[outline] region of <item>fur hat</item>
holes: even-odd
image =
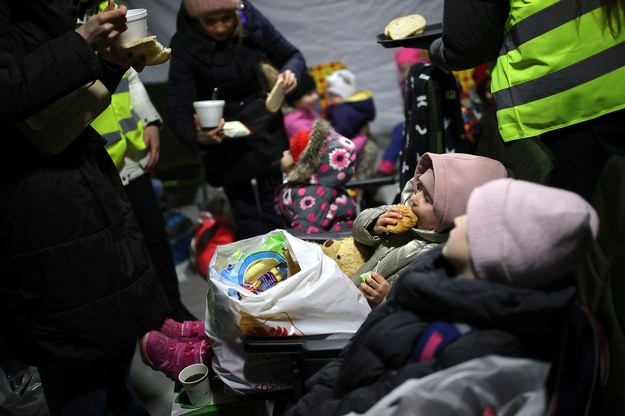
[[[292,107],[294,107],[296,102],[302,97],[308,93],[312,91],[316,91],[317,89],[315,81],[311,75],[306,71],[302,74],[302,78],[298,80],[296,87],[292,92],[285,97],[288,104]]]
[[[598,232],[598,217],[593,208],[580,196],[571,192],[520,180],[500,179],[477,188],[469,198],[467,213],[467,232],[471,257],[477,278],[519,287],[544,288],[570,272],[589,249]]]
[[[439,224],[435,231],[441,232],[453,227],[455,217],[466,214],[467,202],[471,192],[474,188],[494,179],[507,178],[507,172],[504,166],[500,162],[490,158],[475,155],[459,153],[448,153],[444,154],[426,153],[421,158],[415,170],[414,183],[416,192],[420,183],[420,177],[431,168],[433,174],[433,191],[429,191],[432,186],[427,180],[424,184],[432,197],[434,214],[439,221]]]
[[[326,91],[341,97],[341,98],[345,99],[353,95],[357,92],[356,77],[352,72],[346,69],[341,69],[332,73],[326,77],[326,82],[327,86]]]
[[[288,180],[294,182],[301,182],[307,180],[314,169],[320,165],[323,157],[323,149],[328,137],[331,133],[331,128],[328,122],[322,119],[318,119],[313,124],[312,131],[300,131],[293,135],[291,139],[290,150],[296,165],[287,175]]]
[[[205,13],[218,10],[235,9],[241,6],[241,0],[184,0],[184,5],[187,12],[191,17],[195,18]]]

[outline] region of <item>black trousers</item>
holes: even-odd
[[[542,134],[541,138],[546,146],[553,152],[557,160],[557,164],[550,184],[555,187],[572,191],[580,195],[590,202],[599,176],[607,160],[614,155],[625,155],[625,124],[621,121],[625,119],[625,110],[620,110],[598,118]]]
[[[125,189],[142,232],[152,261],[160,282],[173,309],[181,304],[181,298],[175,264],[165,229],[164,219],[154,192],[149,175],[147,173],[129,182]]]
[[[284,223],[276,208],[275,197],[276,188],[280,185],[282,180],[281,175],[271,175],[257,178],[254,186],[251,181],[244,182],[223,186],[224,192],[228,198],[235,224],[237,239],[243,239],[267,233],[277,228],[285,228]]]
[[[134,341],[122,349],[104,359],[70,367],[40,367],[39,371],[49,411],[51,416],[150,416],[131,386],[129,378],[130,369],[135,349]],[[85,330],[98,330],[91,328]]]

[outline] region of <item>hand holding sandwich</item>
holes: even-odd
[[[91,17],[82,25],[76,29],[76,32],[82,36],[96,51],[103,59],[111,63],[122,66],[126,68],[132,67],[139,72],[143,70],[146,60],[145,56],[134,55],[130,56],[119,48],[119,36],[127,29],[126,20],[127,7],[122,5],[116,8],[113,1],[111,0],[107,9]]]
[[[392,233],[398,234],[407,231],[415,226],[418,220],[411,207],[401,204],[390,207],[386,212],[379,216],[372,232],[377,235]]]

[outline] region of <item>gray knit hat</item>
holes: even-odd
[[[598,230],[598,218],[596,212],[585,200],[575,193],[520,180],[499,179],[478,187],[470,196],[467,209],[467,230],[471,260],[478,278],[519,287],[536,288],[546,287],[573,270],[577,263],[589,250]]]

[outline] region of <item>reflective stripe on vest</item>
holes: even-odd
[[[579,20],[574,17],[572,9],[572,0],[512,0],[507,30],[499,56],[492,70],[492,90],[497,110],[497,116],[500,133],[504,141],[536,136],[546,132],[594,118],[625,107],[625,29],[613,37],[608,28],[603,28],[602,10],[597,0],[583,3]]]
[[[143,150],[146,148],[143,139],[144,124],[132,109],[129,90],[128,74],[126,73],[112,96],[111,103],[107,109],[94,120],[91,125],[107,140],[107,151],[117,166],[121,162],[129,146],[131,146],[137,150]]]

